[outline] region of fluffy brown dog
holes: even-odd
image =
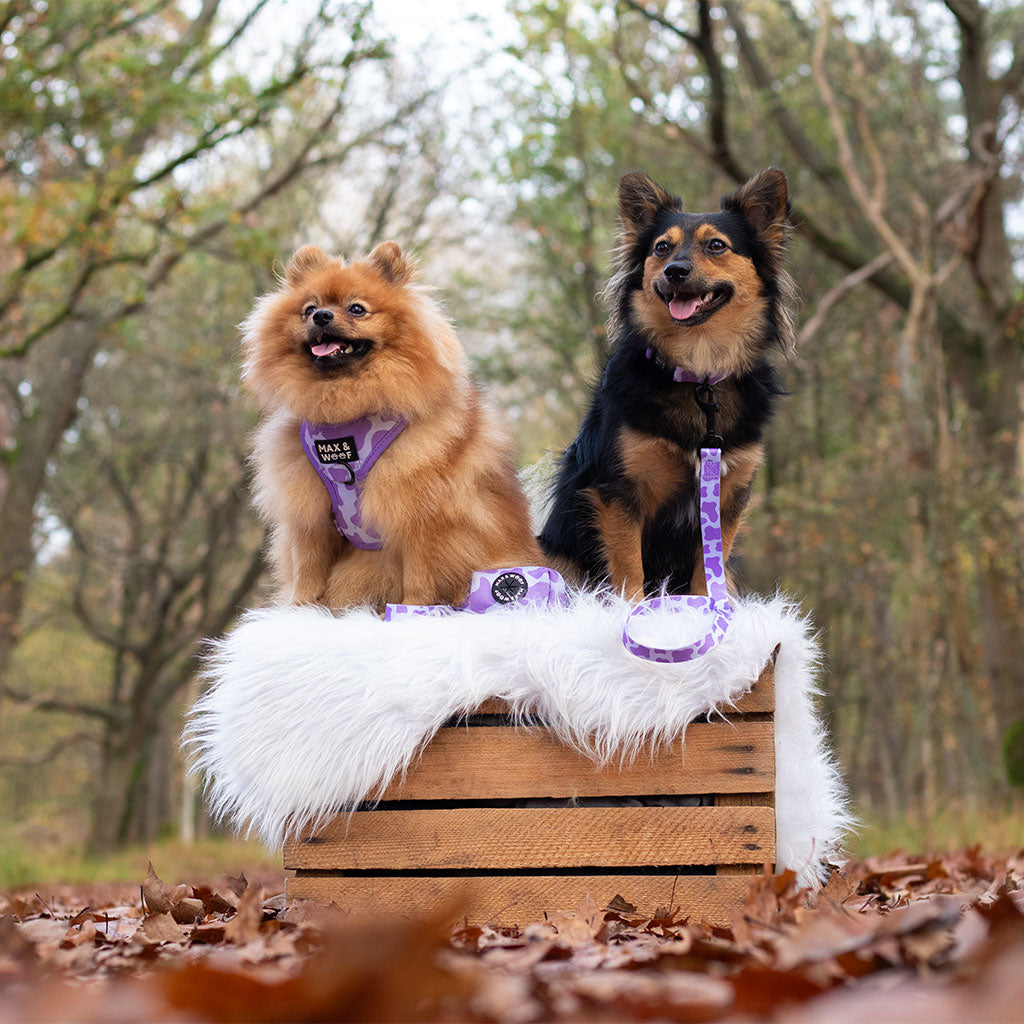
[[[338,609],[367,603],[380,609],[386,602],[417,604],[458,604],[466,597],[473,571],[540,563],[541,555],[531,530],[528,506],[517,479],[513,443],[471,382],[466,357],[451,325],[414,279],[413,269],[396,244],[386,241],[366,259],[347,265],[316,246],[303,246],[291,257],[281,290],[261,297],[242,325],[245,350],[244,379],[261,404],[264,419],[255,436],[253,458],[257,479],[257,508],[273,530],[270,556],[283,602],[318,602]],[[408,421],[367,474],[360,497],[361,517],[384,541],[379,551],[357,547],[339,533],[327,488],[305,452],[300,436],[301,423],[338,424],[379,413]]]

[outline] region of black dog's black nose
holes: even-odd
[[[670,281],[674,282],[684,280],[691,272],[693,268],[692,263],[685,260],[669,263],[664,270],[665,277]],[[315,320],[316,314],[313,315]]]
[[[334,316],[332,312],[328,309],[317,309],[312,316],[313,322],[318,326],[323,326],[333,320]]]

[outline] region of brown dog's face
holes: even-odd
[[[766,170],[722,201],[721,212],[686,214],[677,200],[644,174],[625,175],[620,186],[622,259],[634,269],[626,284],[631,317],[668,358],[702,372],[730,372],[749,368],[768,342],[776,340],[786,348],[791,344],[780,297],[786,280],[782,263],[785,219],[788,207],[786,180],[780,171]]]
[[[396,244],[388,242],[377,247],[367,260],[346,265],[315,246],[302,246],[289,261],[283,289],[260,299],[242,327],[246,346],[245,379],[267,407],[284,406],[300,417],[321,422],[341,422],[384,410],[400,414],[442,387],[461,366],[461,351],[436,308],[412,285],[413,271]]]

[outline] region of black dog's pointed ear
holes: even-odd
[[[395,242],[387,241],[376,246],[369,256],[369,262],[387,279],[397,284],[405,284],[413,278],[415,271],[415,265],[405,257],[400,248]]]
[[[679,198],[670,194],[647,175],[641,172],[630,172],[623,176],[618,189],[621,233],[623,242],[628,245],[638,237],[652,222],[659,211],[668,209],[678,211],[682,209],[682,203]]]
[[[769,168],[759,172],[733,192],[722,199],[721,209],[740,213],[756,231],[760,239],[774,255],[781,252],[786,238],[786,219],[791,209],[786,175],[778,168]]]
[[[315,245],[306,245],[299,248],[292,256],[286,268],[285,274],[287,282],[290,286],[295,286],[310,272],[331,262],[332,258],[329,253]]]

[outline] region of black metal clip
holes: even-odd
[[[723,438],[716,433],[716,414],[719,409],[719,405],[715,400],[714,387],[706,377],[703,382],[696,384],[694,390],[695,400],[705,416],[706,428],[706,434],[701,443],[701,448],[715,448],[722,449],[724,445]]]

